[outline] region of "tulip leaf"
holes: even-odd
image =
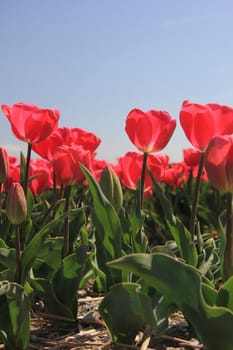
[[[0,248],[0,263],[4,266],[11,270],[11,271],[15,271],[16,257],[15,249],[13,248]]]
[[[70,255],[63,259],[62,266],[58,270],[55,275],[53,281],[53,288],[58,299],[67,307],[71,310],[74,318],[76,318],[77,312],[77,292],[82,279],[86,273],[90,270],[90,265],[88,262],[88,254],[89,246],[81,246],[75,253]]]
[[[88,246],[82,246],[77,249],[76,253],[71,254],[64,258],[61,264],[50,280],[47,278],[34,278],[29,280],[37,295],[44,300],[46,308],[48,312],[54,314],[75,319],[77,315],[77,292],[83,277],[90,269],[90,265],[88,261]]]
[[[21,260],[22,266],[22,282],[24,283],[27,278],[28,273],[31,268],[42,245],[46,238],[50,233],[53,227],[53,226],[62,221],[65,217],[70,216],[76,215],[78,211],[83,210],[83,208],[76,208],[78,209],[73,209],[66,212],[48,223],[38,232],[37,233],[27,245],[22,254]]]
[[[69,318],[73,318],[73,315],[71,310],[67,307],[58,299],[54,290],[52,282],[47,279],[43,278],[35,278],[30,281],[30,283],[35,291],[35,294],[44,300],[46,311],[51,314],[58,315]]]
[[[191,238],[191,234],[178,217],[175,216],[173,210],[172,206],[164,191],[155,179],[149,169],[149,172],[155,188],[155,192],[159,199],[163,212],[165,220],[172,235],[178,247],[181,257],[189,264],[195,266],[197,265],[198,257],[197,251],[194,243]]]
[[[157,326],[155,318],[153,314],[151,298],[140,291],[141,285],[134,283],[120,283],[111,287],[110,291],[104,298],[99,307],[100,313],[108,328],[114,343],[132,344],[134,341],[136,336],[143,327],[148,326],[152,327],[154,331],[157,331]]]
[[[117,258],[121,256],[121,238],[123,233],[120,220],[115,210],[107,198],[106,198],[99,185],[91,174],[82,164],[81,168],[87,180],[93,197],[94,211],[93,216],[93,220],[95,227],[96,249],[97,260],[99,267],[106,275],[107,281],[107,285],[111,285],[122,280],[121,273],[117,272],[110,271],[108,267],[106,266],[106,262],[110,261]]]
[[[29,296],[25,292],[22,286],[15,283],[11,283],[7,281],[1,281],[0,284],[0,338],[9,350],[20,349],[24,350],[28,349],[30,330],[30,317],[29,317],[31,305]]]
[[[228,308],[233,312],[233,277],[232,277],[228,279],[220,289],[217,297],[216,304],[219,306],[224,306]]]
[[[203,285],[200,272],[195,268],[169,256],[164,254],[134,254],[122,257],[110,263],[109,266],[114,268],[121,269],[134,273],[144,279],[147,284],[153,287],[163,294],[170,302],[178,307],[183,313],[186,319],[191,323],[200,339],[207,349],[216,350],[233,350],[233,334],[232,330],[233,324],[233,311],[221,305],[213,305],[214,292],[212,293],[209,288],[205,286],[205,291],[203,294]],[[232,280],[226,286],[226,291],[232,295]],[[232,297],[229,296],[227,304],[232,306]],[[212,300],[211,304],[206,303],[208,298]],[[207,293],[210,295],[206,298]]]
[[[33,273],[35,277],[40,277],[42,276],[51,281],[55,273],[61,265],[62,261],[62,260],[63,238],[61,237],[47,237],[45,241],[41,246],[41,247],[38,253],[35,261],[33,264]]]

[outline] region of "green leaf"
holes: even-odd
[[[89,171],[81,164],[81,168],[89,184],[90,190],[93,196],[94,210],[93,221],[96,229],[95,233],[96,241],[96,251],[98,264],[101,270],[106,274],[107,280],[108,285],[111,285],[122,280],[121,273],[117,272],[110,271],[108,267],[106,266],[106,262],[110,261],[121,256],[121,249],[122,245],[121,238],[123,233],[120,220],[115,210],[103,193],[99,185]]]
[[[41,229],[32,239],[27,245],[23,252],[21,257],[22,269],[22,283],[24,283],[28,277],[28,273],[30,270],[42,245],[44,241],[51,231],[53,227],[53,226],[62,221],[66,217],[70,215],[74,215],[78,213],[76,212],[83,209],[81,208],[68,211],[61,215],[57,218],[53,220],[52,220]]]
[[[233,350],[233,334],[232,330],[233,324],[233,313],[231,309],[225,307],[212,305],[212,302],[208,304],[206,295],[207,291],[205,286],[205,299],[203,293],[203,286],[200,272],[195,268],[171,257],[164,254],[134,254],[117,259],[108,265],[118,269],[123,269],[127,271],[132,272],[145,280],[147,284],[152,286],[160,292],[182,311],[185,317],[192,325],[203,344],[210,350]],[[232,295],[232,280],[229,286],[226,286],[227,290],[230,290]],[[213,293],[208,297],[213,299]],[[231,304],[231,299],[229,299],[228,304]]]
[[[47,279],[43,278],[35,278],[30,281],[30,283],[35,291],[36,296],[37,295],[44,300],[45,306],[48,313],[65,317],[72,319],[73,319],[73,315],[71,310],[62,303],[57,297],[53,287],[52,282]]]
[[[232,311],[233,313],[233,277],[231,277],[225,282],[223,286],[221,286],[220,290],[219,290],[217,298],[216,303],[218,306],[222,306],[226,307]]]
[[[89,271],[90,267],[88,263],[88,246],[83,246],[78,249],[76,253],[70,255],[63,259],[62,263],[54,275],[53,279],[49,280],[45,278],[32,278],[30,283],[35,290],[35,293],[44,300],[46,308],[48,312],[54,314],[74,319],[77,317],[77,292],[81,281],[84,275]]]
[[[77,292],[81,281],[84,276],[90,268],[90,264],[88,262],[88,254],[89,246],[82,246],[77,249],[76,253],[70,255],[63,259],[62,265],[57,272],[54,277],[53,282],[53,287],[57,297],[63,304],[71,310],[74,318],[76,318],[77,312]]]
[[[0,263],[9,269],[14,272],[15,271],[16,257],[15,249],[13,248],[0,248]]]
[[[176,242],[180,252],[181,257],[190,265],[196,266],[198,260],[198,256],[196,248],[194,243],[191,238],[191,234],[178,217],[175,216],[173,212],[172,206],[164,191],[154,178],[150,171],[149,172],[152,180],[155,187],[155,192],[158,197],[160,201],[160,204],[162,208],[165,220],[171,233],[173,237]]]
[[[140,291],[141,285],[134,283],[120,283],[113,286],[100,304],[99,309],[100,313],[108,328],[114,343],[132,344],[134,341],[137,334],[147,325],[151,326],[156,333],[157,325],[152,310],[152,305],[150,297]]]
[[[22,286],[15,283],[11,283],[7,281],[1,281],[0,284],[0,337],[9,350],[13,350],[18,349],[24,350],[28,349],[29,340],[30,332],[30,311],[31,305],[29,296],[25,292]]]

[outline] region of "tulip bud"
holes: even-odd
[[[6,203],[6,211],[8,218],[12,224],[20,224],[25,221],[27,214],[27,204],[25,194],[23,189],[20,183],[13,182],[8,192]]]
[[[0,183],[3,183],[6,179],[8,175],[9,169],[9,160],[7,152],[4,148],[0,148]]]
[[[110,166],[107,166],[103,171],[101,175],[100,182],[100,186],[104,194],[110,202],[117,212],[119,211],[122,206],[123,200],[123,196],[122,189],[119,178],[117,176],[113,170]]]

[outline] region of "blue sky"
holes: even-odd
[[[17,102],[33,103],[41,107],[58,108],[61,114],[59,126],[79,127],[93,132],[101,138],[102,142],[98,149],[97,158],[114,161],[128,151],[136,150],[129,140],[125,132],[125,119],[129,111],[135,107],[143,110],[156,109],[168,111],[172,117],[177,119],[177,127],[171,140],[162,153],[170,155],[172,161],[182,160],[182,148],[192,147],[185,137],[179,123],[179,113],[183,100],[188,99],[193,102],[204,103],[215,102],[233,106],[233,2],[229,0],[103,0],[9,0],[1,2],[0,23],[0,103],[12,105]],[[13,138],[7,118],[0,111],[0,145],[6,147],[10,153],[17,154],[20,149],[25,150],[25,144]]]

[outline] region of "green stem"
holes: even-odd
[[[143,158],[143,162],[141,176],[141,181],[140,198],[140,210],[142,210],[143,204],[144,191],[144,187],[146,171],[146,167],[147,163],[148,153],[144,153]]]
[[[233,198],[232,193],[227,193],[226,216],[226,240],[225,244],[224,261],[223,270],[224,280],[226,280],[232,276],[233,274],[233,209],[232,200]]]
[[[63,258],[65,258],[69,253],[69,220],[68,215],[64,220],[64,237],[63,254]],[[72,186],[67,186],[65,189],[65,200],[66,198],[65,207],[65,212],[69,210],[70,197],[71,187]]]
[[[191,213],[190,224],[190,230],[192,241],[194,240],[195,231],[196,227],[196,217],[198,201],[200,187],[202,174],[204,165],[204,160],[205,154],[206,153],[202,152],[200,158],[199,166],[198,171],[197,177],[196,179],[194,191],[193,198]]]
[[[16,283],[21,283],[21,240],[20,225],[16,225],[15,227],[16,239],[16,268],[15,279]]]
[[[2,183],[0,183],[0,224],[2,224]]]
[[[24,181],[24,189],[25,197],[27,198],[28,181],[29,176],[30,162],[31,157],[32,145],[31,143],[28,143],[27,154],[26,163],[26,167]]]

